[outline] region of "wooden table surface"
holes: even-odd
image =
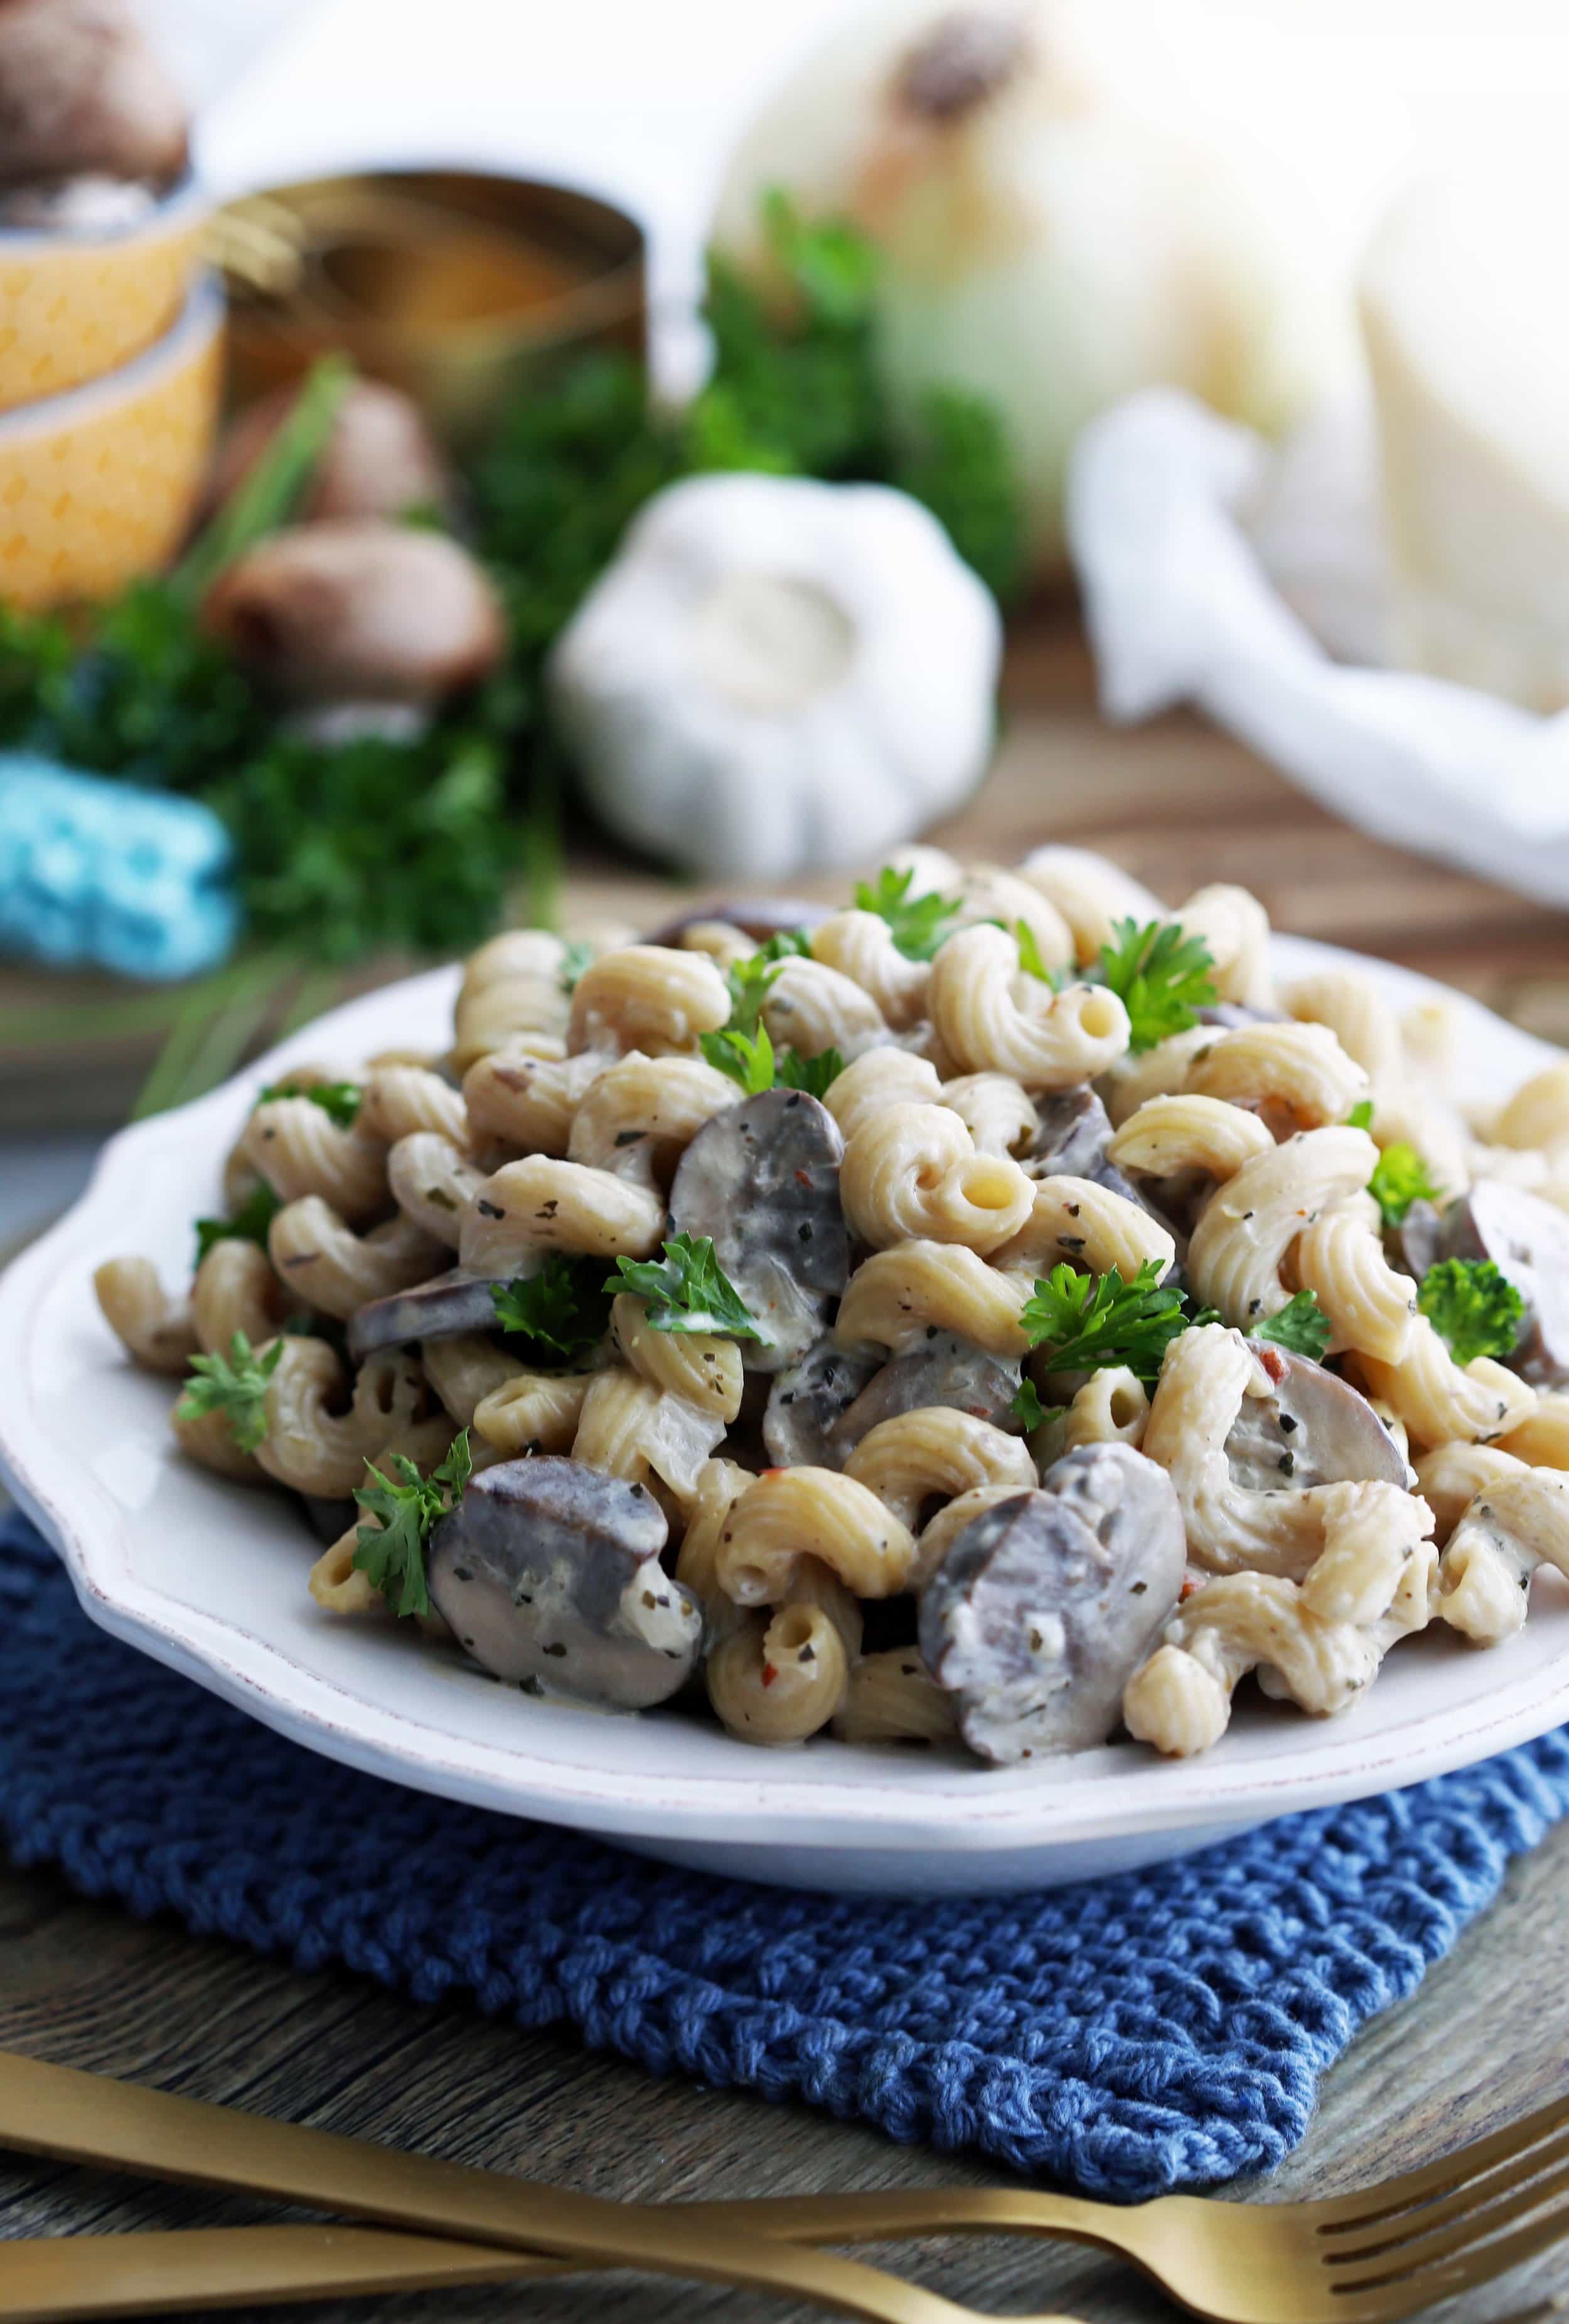
[[[646,2077],[612,2059],[590,2057],[566,2034],[524,2034],[457,2009],[416,2008],[347,1975],[309,1975],[74,1897],[52,1873],[0,1870],[0,2045],[609,2195],[715,2196],[891,2184],[981,2183],[985,2172],[792,2107]],[[940,836],[953,845],[1005,860],[1049,835],[1105,847],[1172,901],[1214,877],[1253,886],[1280,926],[1369,949],[1448,976],[1539,1032],[1569,1039],[1569,921],[1335,826],[1236,746],[1182,715],[1131,734],[1111,734],[1094,718],[1084,655],[1070,632],[1035,627],[1014,647],[1009,718],[996,771],[976,802]],[[1330,2075],[1307,2141],[1266,2193],[1329,2193],[1425,2162],[1569,2089],[1569,1988],[1562,1936],[1569,1903],[1569,1827],[1513,1868],[1502,1896],[1408,2003],[1374,2024]],[[321,2307],[298,2312],[334,2324],[359,2315],[378,2324],[479,2324],[516,2313],[547,2324],[654,2324],[805,2315],[777,2302],[626,2276]],[[1058,2310],[1104,2324],[1168,2313],[1162,2301],[1119,2263],[1060,2246],[937,2243],[889,2255],[949,2296],[994,2310]],[[239,2205],[0,2158],[0,2235],[178,2225],[258,2216]],[[1569,2246],[1484,2293],[1435,2312],[1473,2323],[1512,2315],[1569,2286]],[[580,861],[573,904],[641,918],[666,891],[604,861]]]

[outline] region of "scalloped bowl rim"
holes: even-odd
[[[494,1810],[590,1831],[688,1861],[741,1863],[757,1877],[835,1885],[838,1864],[849,1886],[987,1886],[987,1860],[1025,1867],[1005,1886],[1077,1876],[1088,1860],[1141,1862],[1286,1813],[1393,1789],[1492,1756],[1569,1720],[1569,1588],[1544,1573],[1526,1630],[1483,1656],[1450,1638],[1410,1641],[1362,1704],[1331,1722],[1250,1705],[1215,1751],[1190,1762],[1164,1762],[1126,1742],[1021,1770],[822,1740],[801,1751],[766,1753],[669,1711],[617,1719],[524,1697],[382,1625],[338,1622],[315,1609],[303,1587],[312,1548],[283,1499],[227,1484],[174,1458],[161,1419],[171,1386],[134,1372],[93,1308],[90,1272],[104,1259],[150,1246],[165,1270],[189,1245],[189,1220],[216,1201],[219,1162],[261,1084],[310,1056],[348,1065],[380,1047],[442,1043],[458,973],[445,968],[360,998],[298,1032],[207,1098],[124,1130],[106,1146],[88,1191],[0,1279],[0,1471],[61,1555],[81,1603],[94,1621],[330,1760]],[[1473,1095],[1497,1095],[1562,1053],[1417,973],[1304,939],[1275,938],[1278,965],[1289,975],[1332,964],[1359,966],[1402,1005],[1442,996],[1459,1010]],[[254,1604],[219,1592],[224,1528],[243,1539],[259,1591]]]

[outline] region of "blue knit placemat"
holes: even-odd
[[[586,1838],[455,1805],[346,1770],[324,1782],[318,1759],[90,1626],[41,1536],[15,1517],[0,1523],[0,1838],[19,1863],[58,1865],[78,1888],[316,1969],[339,1963],[423,2002],[463,1996],[488,2015],[533,2028],[569,2023],[586,2042],[641,2063],[869,2119],[895,2138],[974,2153],[1103,2195],[1133,2199],[1273,2167],[1305,2133],[1320,2076],[1371,2015],[1407,1995],[1497,1891],[1508,1862],[1569,1810],[1569,1741],[1562,1732],[1469,1771],[1371,1802],[1296,1817],[1192,1858],[1103,1882],[1015,1898],[898,1904],[802,1895],[656,1867]]]

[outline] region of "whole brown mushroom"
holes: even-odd
[[[352,382],[337,405],[332,429],[298,514],[303,520],[401,516],[413,508],[449,508],[453,484],[446,461],[418,405],[401,391],[380,382],[361,379]],[[215,506],[226,502],[265,451],[298,401],[300,389],[292,384],[247,404],[231,420],[220,443],[210,483],[209,500]]]
[[[92,174],[169,185],[182,173],[188,160],[188,114],[181,94],[157,59],[124,0],[0,0],[0,184]]]
[[[202,603],[202,625],[263,683],[291,699],[304,702],[428,702],[476,681],[496,663],[505,648],[501,604],[482,568],[460,544],[444,534],[376,519],[342,519],[289,527],[263,540],[220,574]]]

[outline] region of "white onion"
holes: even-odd
[[[1283,229],[1289,198],[1260,180],[1256,147],[1217,123],[1201,139],[1169,44],[1182,42],[1188,0],[903,0],[836,34],[776,97],[744,138],[728,171],[715,223],[715,244],[749,270],[765,266],[759,222],[762,195],[783,186],[807,217],[844,216],[871,235],[882,255],[879,318],[891,398],[902,425],[911,426],[923,391],[934,384],[964,385],[992,399],[1005,418],[1026,483],[1034,564],[1046,570],[1062,559],[1061,501],[1067,452],[1079,426],[1121,395],[1158,382],[1185,386],[1223,412],[1278,433],[1315,403],[1346,360],[1338,309]]]

